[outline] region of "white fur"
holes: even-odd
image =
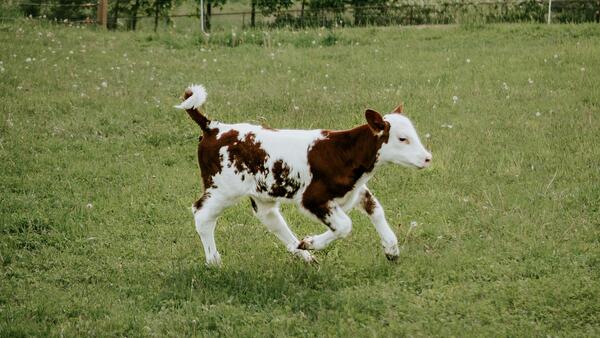
[[[180,104],[175,106],[175,108],[182,109],[192,109],[201,107],[205,103],[207,99],[207,93],[205,89],[202,85],[191,85],[188,89],[192,90],[192,95]]]
[[[392,113],[384,116],[384,119],[390,123],[390,133],[388,142],[382,145],[380,152],[380,160],[384,163],[393,163],[410,167],[424,168],[430,165],[432,155],[424,148],[416,131],[410,120],[403,114]],[[407,142],[401,142],[399,138],[406,138]]]

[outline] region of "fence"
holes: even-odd
[[[214,23],[216,28],[228,26],[244,27],[253,26],[263,27],[348,26],[375,25],[408,25],[431,24],[515,22],[529,21],[544,22],[551,18],[553,22],[600,22],[600,0],[526,0],[520,1],[437,2],[415,4],[398,1],[392,4],[365,6],[342,5],[335,7],[314,7],[308,2],[307,7],[280,10],[267,14],[260,11],[241,11],[231,12],[213,11],[207,20]],[[119,9],[120,1],[98,0],[69,0],[69,3],[43,0],[5,0],[0,7],[0,20],[9,20],[24,16],[49,19],[58,22],[85,24],[96,24],[103,27],[135,29],[138,21],[151,18],[154,22],[154,30],[156,30],[160,16],[170,23],[175,19],[188,18],[195,20],[199,17],[199,12],[174,14],[169,11],[158,11],[151,15],[137,15],[138,11],[133,12],[128,1]]]
[[[288,26],[293,27],[316,26],[324,27],[339,26],[388,25],[412,25],[435,24],[523,22],[547,22],[551,16],[552,22],[568,22],[572,23],[600,21],[600,1],[570,0],[553,0],[550,9],[547,1],[511,1],[447,2],[420,4],[419,5],[398,3],[393,5],[357,6],[346,5],[335,8],[316,8],[284,10],[267,16],[261,16],[254,25],[261,26]],[[249,11],[241,12],[213,13],[211,19],[214,20],[223,17],[236,17],[238,23],[243,27],[250,24],[248,19],[254,15]],[[550,17],[549,10],[553,11]]]

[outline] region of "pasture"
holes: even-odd
[[[191,28],[159,33],[106,32],[20,21],[0,27],[0,336],[546,336],[596,336],[600,334],[600,117],[600,27],[596,25],[531,25],[359,28],[332,30],[219,32],[206,42]],[[224,212],[215,232],[224,265],[219,269],[206,268],[200,242],[194,228],[190,205],[202,192],[195,154],[199,129],[184,112],[172,108],[189,83],[203,83],[210,92],[206,109],[209,117],[227,122],[245,121],[280,128],[320,128],[345,129],[363,123],[365,107],[387,113],[401,101],[433,157],[433,166],[424,172],[391,166],[382,168],[368,184],[383,205],[403,248],[398,262],[386,261],[375,230],[364,215],[352,211],[353,233],[316,255],[321,263],[317,268],[292,257],[252,214],[248,200]],[[288,206],[282,209],[285,217],[299,238],[325,229]]]

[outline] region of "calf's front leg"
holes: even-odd
[[[340,206],[332,202],[331,202],[313,207],[308,206],[307,209],[320,220],[324,224],[329,227],[329,230],[319,235],[305,237],[298,246],[299,249],[310,250],[320,250],[325,248],[334,240],[348,236],[352,228],[352,222],[348,215],[344,212]]]
[[[390,227],[385,217],[384,211],[380,203],[372,194],[366,186],[361,189],[359,200],[357,207],[364,212],[369,217],[380,237],[381,241],[386,257],[390,260],[396,260],[399,256],[399,250],[397,237]]]

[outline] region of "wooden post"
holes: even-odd
[[[107,22],[108,4],[108,0],[98,0],[97,19],[97,24],[106,30],[107,26]]]
[[[547,24],[551,24],[551,14],[552,0],[548,0],[548,9]]]

